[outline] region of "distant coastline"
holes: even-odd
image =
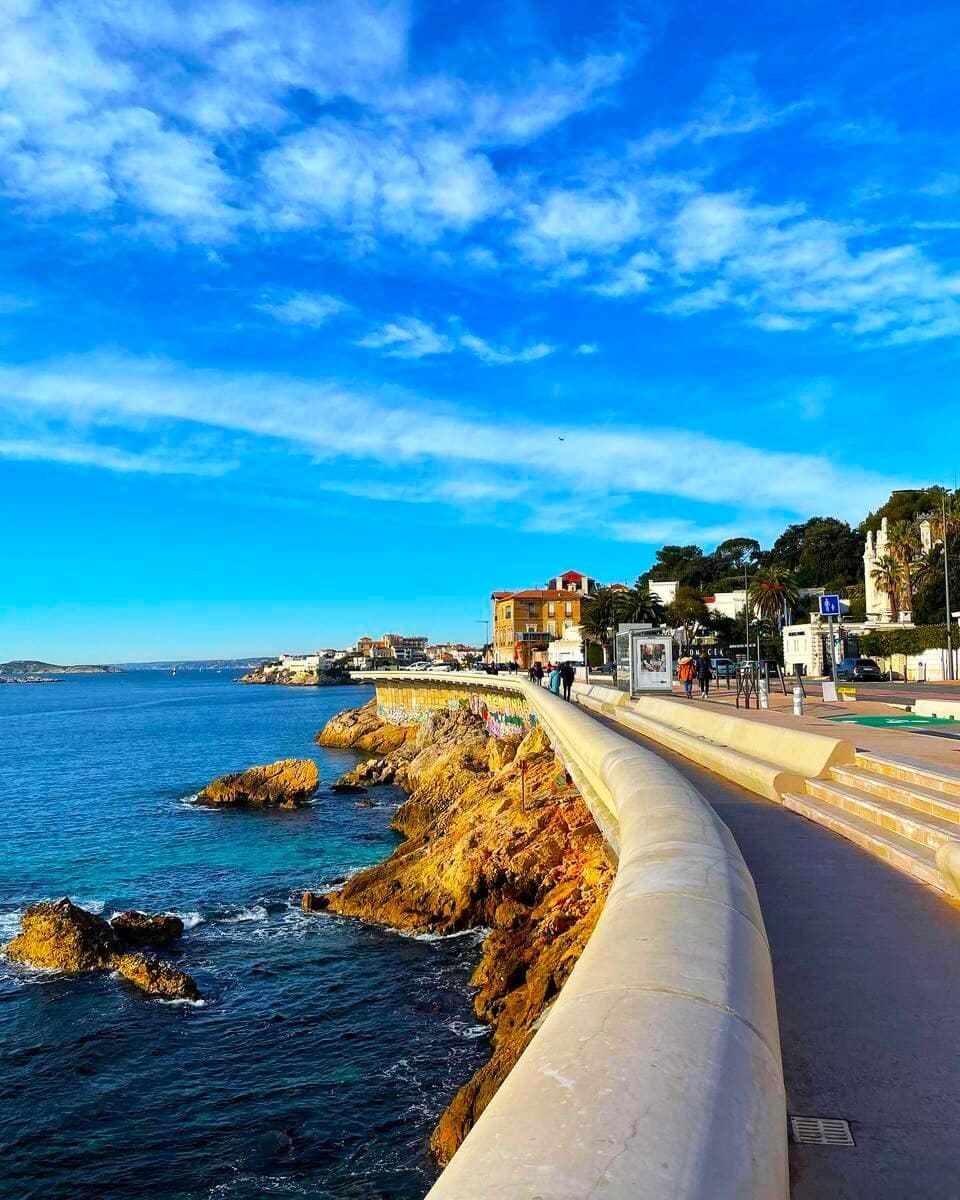
[[[37,660],[13,660],[0,664],[0,676],[15,676],[24,678],[37,675],[90,674],[121,673],[121,668],[116,666],[96,664],[60,665]]]

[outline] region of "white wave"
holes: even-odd
[[[491,1031],[489,1026],[480,1024],[471,1024],[466,1022],[456,1021],[451,1021],[447,1026],[455,1035],[466,1040],[472,1040],[490,1034]]]
[[[207,1001],[201,999],[178,998],[174,999],[160,999],[159,1003],[169,1006],[187,1006],[195,1008],[202,1008],[207,1006]]]
[[[236,912],[219,918],[220,922],[228,924],[249,922],[265,920],[269,917],[267,908],[263,905],[257,904],[252,906],[243,908]]]
[[[190,912],[174,912],[170,914],[176,916],[182,921],[185,931],[192,929],[203,923],[205,919],[199,912],[192,911]]]
[[[399,936],[410,938],[414,940],[431,943],[462,938],[474,938],[479,942],[487,937],[491,930],[485,927],[476,927],[450,933],[428,932],[413,932],[401,930],[396,930]]]
[[[20,922],[23,910],[18,909],[12,911],[0,913],[0,937],[4,942],[9,940],[18,935],[20,931]]]

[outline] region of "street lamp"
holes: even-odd
[[[484,651],[489,642],[489,632],[490,618],[485,618],[483,619],[476,619],[474,623],[485,624],[485,634]]]

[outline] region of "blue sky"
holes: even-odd
[[[661,543],[753,535],[768,543],[787,523],[821,513],[857,521],[894,488],[951,479],[956,465],[960,199],[955,62],[960,13],[951,3],[504,4],[211,0],[206,3],[7,0],[0,13],[0,502],[4,514],[0,654],[68,661],[250,653],[342,643],[389,628],[476,641],[491,589],[535,585],[572,566],[606,580],[634,578]]]

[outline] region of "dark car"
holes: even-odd
[[[838,680],[865,682],[879,682],[883,680],[883,673],[875,661],[865,658],[851,658],[844,658],[837,666],[837,676]]]

